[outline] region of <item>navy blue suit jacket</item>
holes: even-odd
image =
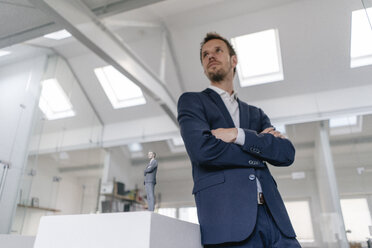
[[[265,162],[267,162],[275,166],[288,166],[294,162],[295,149],[288,139],[277,138],[270,134],[260,134],[264,129],[272,126],[268,117],[262,110],[238,100],[240,115],[240,127],[245,131],[245,142],[243,146],[232,143],[226,143],[214,137],[211,133],[211,129],[224,128],[231,128],[235,127],[232,119],[225,105],[219,95],[211,89],[207,89],[202,92],[189,92],[182,95],[178,102],[178,120],[185,145],[192,164],[192,169],[194,184],[193,193],[195,197],[203,244],[214,244],[241,241],[247,238],[252,232],[255,226],[257,213],[257,186],[255,177],[259,177],[266,202],[280,231],[286,236],[295,238],[295,233],[290,222],[288,215],[274,180]]]

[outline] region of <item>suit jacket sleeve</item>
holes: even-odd
[[[158,164],[156,160],[154,160],[150,162],[150,166],[148,166],[145,170],[145,174],[148,173],[152,173],[150,172],[154,171],[155,168],[157,168]]]
[[[245,151],[270,163],[271,164],[277,166],[287,166],[293,163],[295,155],[295,149],[290,141],[287,139],[278,138],[271,134],[266,133],[264,134],[259,134],[255,131],[248,129],[243,129],[245,133],[245,142],[242,148]],[[271,123],[267,115],[259,108],[260,113],[260,117],[262,130],[261,131],[269,127],[272,127]]]
[[[239,145],[232,143],[226,143],[212,135],[208,122],[206,118],[206,113],[197,93],[184,93],[180,98],[178,102],[178,120],[185,145],[191,160],[201,165],[224,167],[230,167],[234,166],[241,167],[243,166],[248,167],[265,167],[266,165],[262,163],[257,163],[253,165],[249,161],[255,158],[252,155],[242,150],[242,149]]]

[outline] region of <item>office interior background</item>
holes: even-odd
[[[285,168],[269,167],[277,183],[300,241],[303,247],[365,247],[372,234],[371,212],[372,208],[372,0],[187,0],[84,0],[80,1],[0,0],[0,161],[0,234],[36,235],[40,217],[48,215],[81,214],[145,210],[143,171],[148,162],[147,151],[156,151],[159,164],[156,189],[156,212],[176,218],[197,223],[196,211],[192,191],[191,165],[185,150],[176,121],[178,97],[185,91],[201,91],[210,84],[203,72],[199,57],[200,42],[207,32],[215,31],[231,40],[237,52],[239,61],[234,85],[239,98],[264,110],[274,125],[292,141],[296,149],[296,159],[293,165]]]

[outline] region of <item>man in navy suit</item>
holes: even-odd
[[[184,93],[180,98],[178,104],[178,120],[185,145],[192,164],[192,171],[194,183],[193,193],[195,198],[201,231],[202,243],[205,247],[277,247],[282,248],[300,247],[275,181],[268,168],[267,163],[276,166],[289,166],[294,162],[295,150],[291,142],[272,126],[268,117],[261,109],[249,105],[238,98],[233,88],[233,80],[237,63],[237,56],[232,46],[226,39],[215,33],[208,33],[201,44],[200,57],[204,71],[211,84],[207,89],[201,92],[192,92]]]

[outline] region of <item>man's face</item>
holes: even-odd
[[[148,152],[148,158],[151,159],[152,159],[154,154],[152,153],[154,152]]]
[[[229,51],[227,46],[224,41],[217,39],[213,39],[204,44],[202,48],[202,63],[204,71],[206,75],[211,81],[216,82],[222,81],[229,73],[233,73],[233,69],[236,65],[237,61],[236,56],[234,55],[230,57]]]

